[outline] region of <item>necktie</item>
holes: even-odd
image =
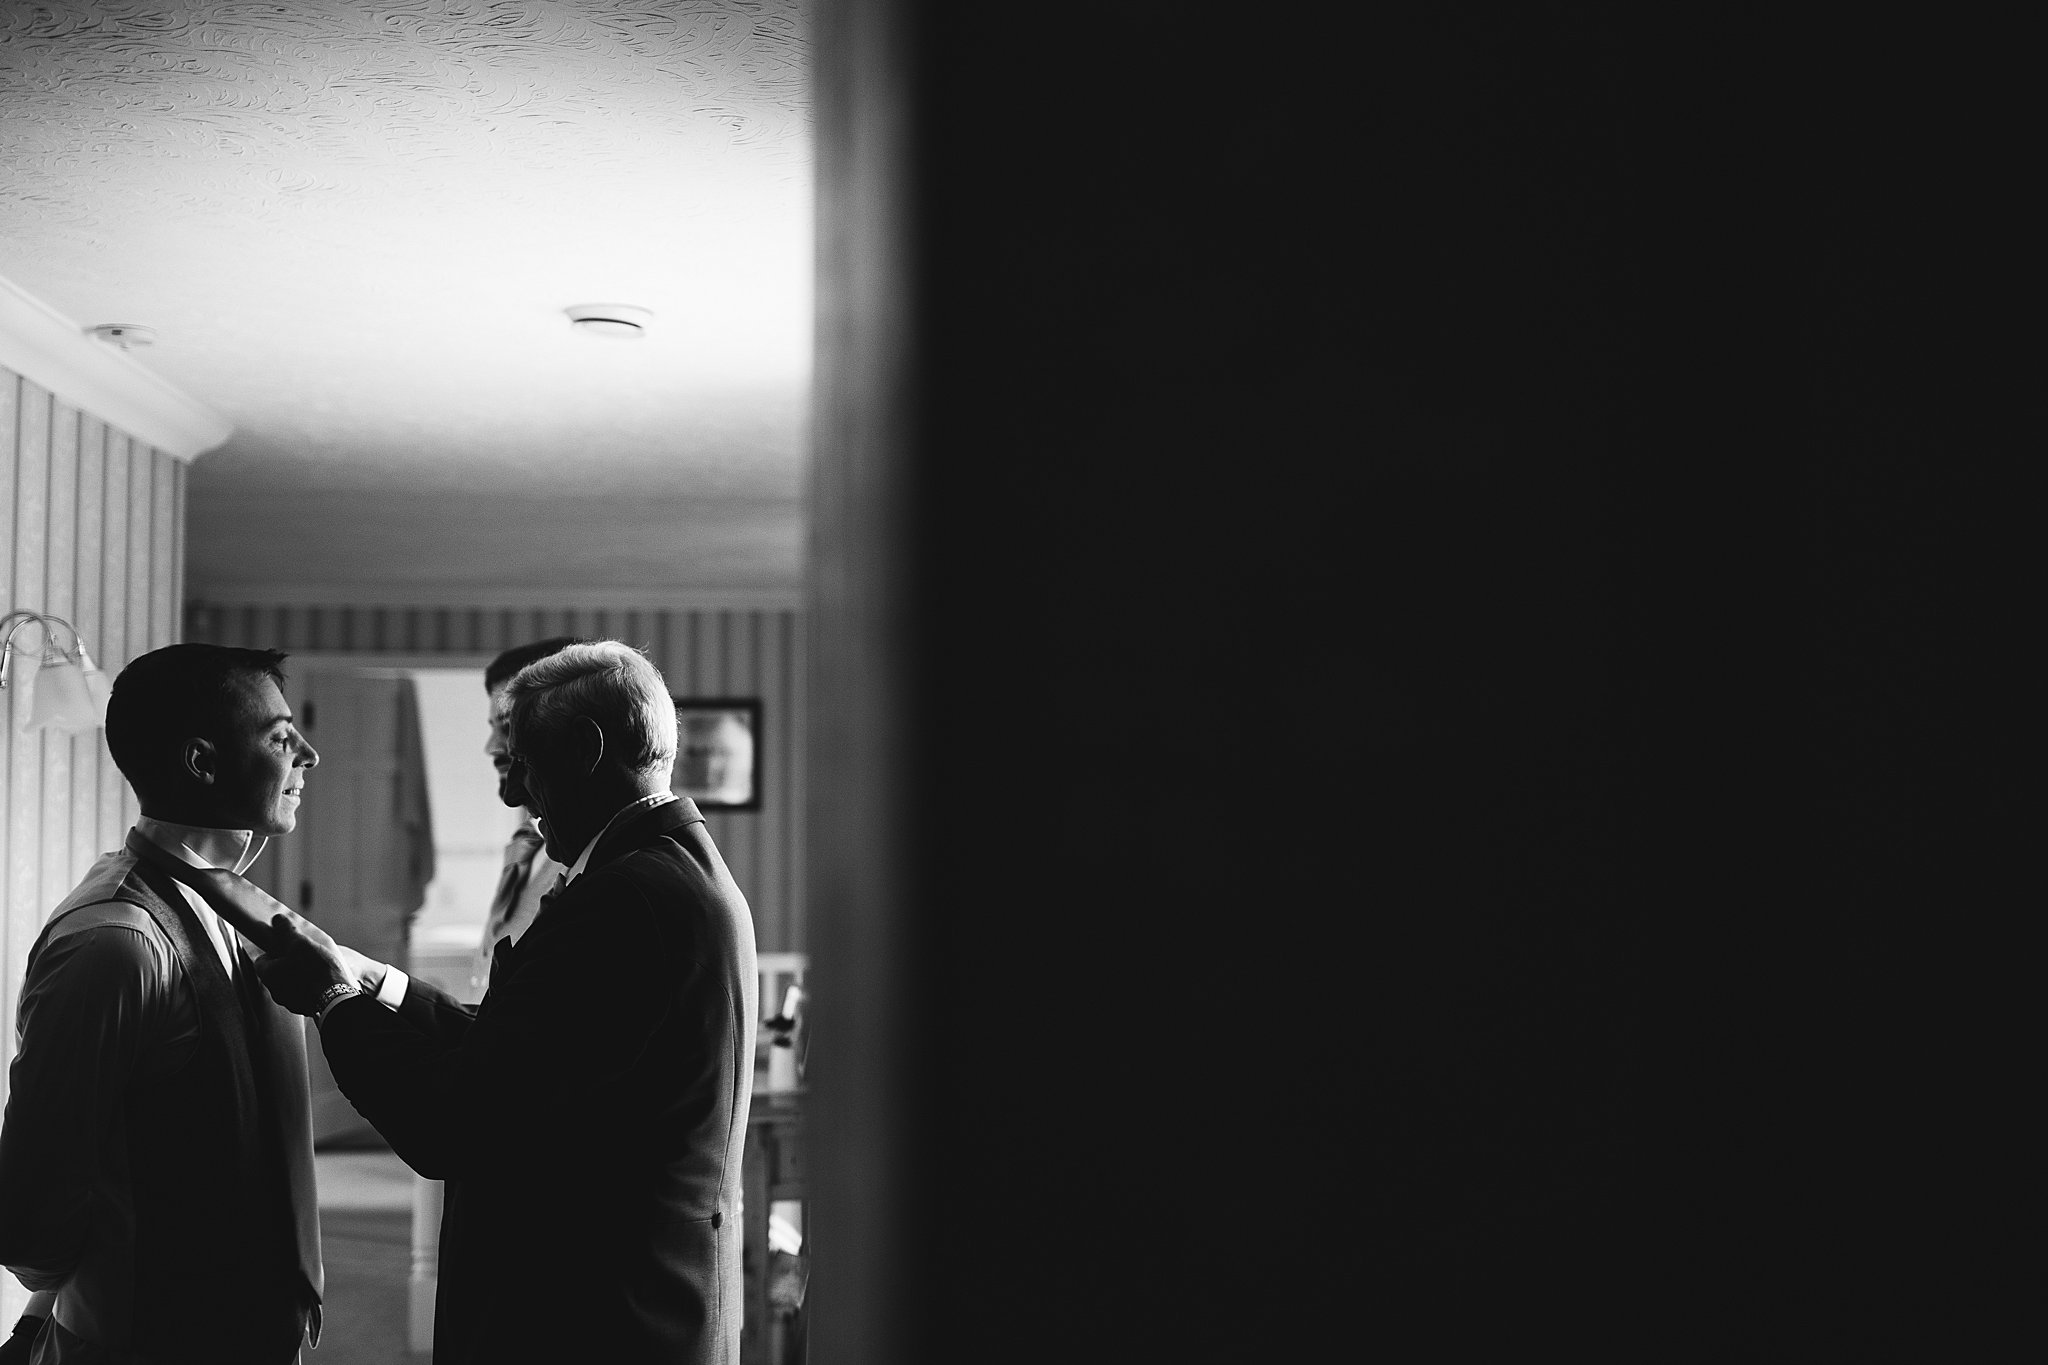
[[[297,912],[272,897],[260,887],[224,869],[184,868],[189,876],[180,878],[193,886],[224,921],[265,952],[272,951],[275,938],[273,919],[281,913],[295,923],[308,924]]]
[[[519,898],[530,875],[534,859],[542,847],[544,840],[537,830],[523,824],[514,834],[506,852],[506,859],[499,883],[488,911],[485,942],[493,942],[501,936],[516,910]]]
[[[194,889],[226,924],[251,941],[261,952],[272,952],[275,942],[273,919],[280,913],[305,924],[299,914],[251,882],[223,869],[192,867],[144,840],[136,851],[176,880]]]
[[[489,982],[494,988],[502,973],[511,970],[525,940],[523,936],[517,943],[508,935],[496,940],[489,955]],[[527,927],[529,932],[544,917],[561,894],[568,881],[567,870],[558,874],[550,890],[543,894],[536,909],[533,921]]]
[[[510,917],[530,868],[530,863],[509,860],[503,869],[487,915],[486,941],[495,940],[499,931]]]

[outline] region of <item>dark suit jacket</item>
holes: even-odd
[[[160,865],[171,857],[133,831],[124,850],[103,855],[45,924],[28,955],[11,1089],[0,1135],[0,1262],[64,1277],[53,1314],[75,1336],[67,1355],[219,1362],[289,1360],[311,1313],[317,1315],[322,1276],[302,1025],[263,994],[244,958],[238,979],[229,977],[200,923]]]
[[[499,948],[486,998],[473,1008],[416,981],[397,1014],[363,997],[336,1005],[322,1028],[323,1048],[342,1091],[417,1172],[447,1180],[434,1351],[438,1365],[514,1361],[737,1362],[742,1318],[740,1170],[758,1016],[755,946],[749,910],[692,803],[684,799],[636,816],[604,835],[581,876],[541,912],[517,944]]]

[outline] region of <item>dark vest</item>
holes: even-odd
[[[133,1206],[133,1263],[116,1265],[110,1247],[89,1245],[72,1283],[80,1293],[128,1300],[128,1340],[101,1343],[155,1361],[288,1360],[322,1289],[303,1031],[295,1018],[272,1003],[245,963],[237,978],[228,976],[201,925],[167,873],[127,852],[104,857],[44,927],[28,957],[29,973],[55,925],[73,908],[115,900],[142,909],[162,932],[183,969],[200,1019],[197,1047],[175,1073],[137,1076],[125,1095],[127,1149],[103,1154],[104,1162],[125,1161]]]

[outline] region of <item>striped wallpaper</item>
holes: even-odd
[[[187,469],[183,463],[120,432],[7,369],[0,370],[0,609],[48,611],[75,624],[93,660],[111,676],[135,656],[178,639]],[[113,764],[100,730],[74,736],[19,732],[18,688],[10,685],[0,711],[0,941],[0,1093],[14,1052],[16,1007],[28,952],[49,911],[70,891],[99,852],[115,848],[140,810]],[[35,665],[42,632],[32,625],[15,637],[28,651],[8,673]],[[2,1277],[10,1293],[0,1296],[0,1315],[12,1323],[13,1277]]]
[[[656,607],[534,606],[259,604],[194,600],[186,610],[186,638],[239,646],[277,648],[288,653],[395,655],[429,666],[435,656],[486,656],[517,644],[557,635],[620,639],[647,650],[679,697],[760,697],[763,709],[763,803],[759,812],[707,812],[707,824],[754,911],[759,951],[806,951],[804,880],[801,863],[803,796],[803,632],[795,609],[667,609]]]

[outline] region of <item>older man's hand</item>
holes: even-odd
[[[331,989],[339,984],[360,988],[360,973],[333,938],[312,922],[289,912],[276,914],[270,924],[270,949],[254,960],[254,966],[263,984],[277,1003],[295,1014],[316,1018]]]

